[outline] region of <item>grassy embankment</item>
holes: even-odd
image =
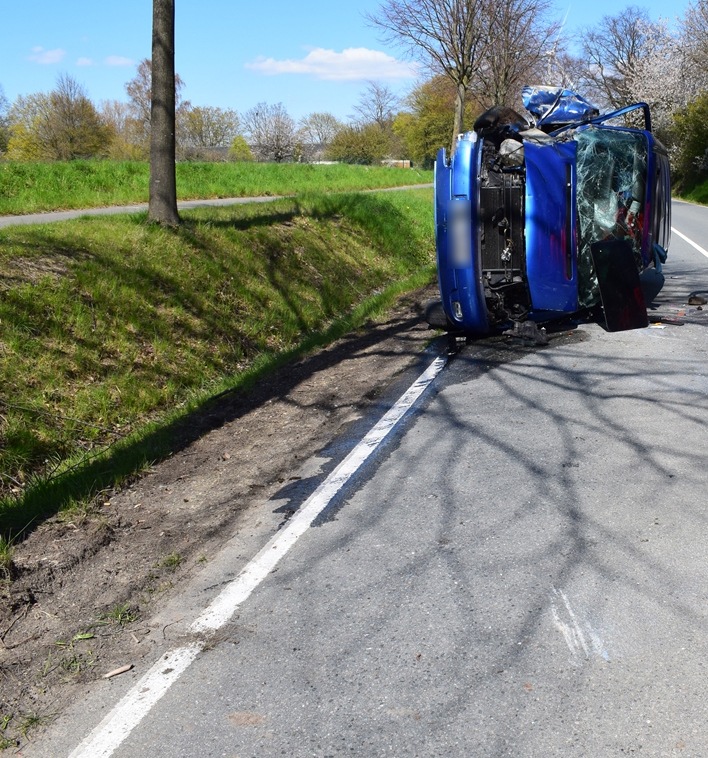
[[[391,187],[432,182],[432,172],[414,169],[406,170],[392,168],[339,165],[227,163],[189,163],[177,163],[177,187],[179,200],[208,198],[249,197],[265,195],[290,195],[305,192],[334,192]],[[142,203],[148,201],[149,169],[147,162],[74,161],[67,163],[32,163],[0,162],[0,215],[23,214],[62,209],[76,209]]]
[[[0,231],[0,543],[0,558],[17,535],[49,514],[90,504],[92,498],[170,452],[177,424],[219,392],[245,386],[287,359],[348,332],[391,304],[397,294],[432,281],[433,234],[430,190],[383,194],[312,195],[257,205],[195,210],[183,214],[184,225],[172,232],[146,223],[145,214],[86,218],[54,225],[10,227]]]
[[[708,205],[708,181],[706,181],[701,184],[695,186],[689,191],[680,195],[681,199],[705,205]]]

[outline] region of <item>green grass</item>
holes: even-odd
[[[104,623],[108,623],[121,626],[121,627],[134,622],[138,619],[138,616],[134,609],[128,604],[121,604],[107,612],[102,614],[99,618],[99,622]]]
[[[177,164],[177,191],[180,200],[210,198],[288,195],[306,192],[339,192],[390,187],[432,182],[432,171],[343,165],[224,163],[187,162]],[[96,161],[79,161],[42,163],[24,162],[0,162],[0,215],[23,214],[54,210],[87,208],[148,202],[149,166],[146,162]]]
[[[8,580],[11,578],[12,560],[14,550],[13,545],[11,540],[5,537],[0,535],[0,581],[4,580]]]
[[[174,450],[175,440],[190,436],[190,415],[219,393],[246,387],[291,358],[341,336],[392,304],[397,294],[432,281],[433,235],[430,190],[394,193],[305,196],[266,204],[202,209],[183,213],[184,225],[173,231],[146,223],[144,214],[87,218],[52,225],[12,227],[0,231],[0,532],[9,540],[47,515],[66,509],[70,519],[83,511],[79,506]]]
[[[180,554],[173,552],[162,558],[157,564],[156,568],[163,568],[169,571],[175,571],[181,564],[183,560],[182,556]]]
[[[708,205],[708,180],[707,180],[693,187],[685,193],[680,194],[682,199],[701,204]]]

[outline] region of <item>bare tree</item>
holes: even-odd
[[[583,59],[569,53],[555,42],[548,47],[536,72],[537,80],[543,82],[550,83],[575,90],[579,88],[584,79],[587,67]]]
[[[475,77],[475,72],[488,52],[489,42],[486,30],[479,20],[490,0],[384,0],[376,14],[369,14],[368,18],[371,23],[381,29],[388,41],[400,45],[413,57],[450,77],[456,88],[456,95],[451,150],[455,150],[456,136],[463,130],[463,113],[468,90]]]
[[[148,147],[142,125],[132,117],[133,110],[130,104],[119,100],[110,100],[101,102],[99,112],[103,123],[112,130],[113,136],[109,148],[109,157],[119,160],[146,160]]]
[[[243,127],[251,148],[258,161],[269,161],[280,162],[291,160],[294,155],[297,141],[295,123],[281,103],[272,105],[262,102],[244,114],[243,121]]]
[[[307,160],[321,159],[336,135],[343,128],[343,124],[332,114],[325,112],[315,112],[302,119],[299,124],[298,132],[296,136],[302,145],[304,154]]]
[[[233,110],[210,106],[186,108],[179,120],[179,142],[180,154],[203,158],[213,158],[219,156],[219,149],[229,148],[235,137],[239,134],[240,120],[238,114]],[[227,159],[226,149],[221,159]]]
[[[601,105],[616,108],[622,107],[633,100],[631,83],[636,77],[638,63],[642,57],[651,53],[649,30],[652,28],[647,9],[631,6],[615,16],[605,16],[597,26],[583,31],[582,51],[587,64],[584,76],[587,84],[594,90],[594,96],[602,101]]]
[[[175,167],[176,151],[175,136],[176,126],[175,105],[176,95],[174,61],[174,27],[175,15],[174,0],[153,0],[152,69],[150,157],[150,177],[148,219],[169,226],[177,226],[179,222],[176,193],[176,174]]]
[[[151,111],[152,66],[149,59],[143,59],[138,65],[135,77],[124,86],[129,97],[130,117],[141,125],[145,140],[149,139]]]
[[[366,87],[354,109],[357,115],[354,120],[361,125],[376,123],[383,129],[389,129],[393,123],[399,103],[399,99],[388,86],[379,82],[369,80]]]
[[[518,99],[521,88],[531,81],[536,81],[548,62],[548,55],[557,55],[559,24],[548,20],[552,7],[551,0],[496,0],[487,4],[479,22],[485,25],[488,42],[487,51],[476,70],[476,80],[471,88],[482,106],[502,105],[511,106]]]
[[[9,138],[9,121],[8,117],[9,109],[9,103],[6,97],[2,86],[0,86],[0,154],[4,153],[7,149]]]
[[[130,121],[125,124],[128,137],[137,145],[143,147],[147,155],[149,148],[151,125],[152,79],[152,61],[144,58],[137,66],[136,75],[124,86],[129,98],[128,104]],[[179,74],[175,73],[175,108],[177,120],[190,106],[188,102],[183,101],[181,93],[184,88],[184,83]]]

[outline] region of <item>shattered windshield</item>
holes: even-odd
[[[644,218],[646,191],[647,153],[648,149],[646,137],[642,133],[592,127],[576,131],[573,137],[577,144],[577,189],[579,300],[581,307],[589,307],[599,302],[599,291],[592,261],[590,246],[595,242],[611,239],[627,239],[632,245],[639,270],[642,266],[641,257],[642,227]]]

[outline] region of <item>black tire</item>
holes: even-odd
[[[425,319],[431,328],[450,330],[452,327],[445,313],[442,302],[438,300],[428,302],[425,307]]]

